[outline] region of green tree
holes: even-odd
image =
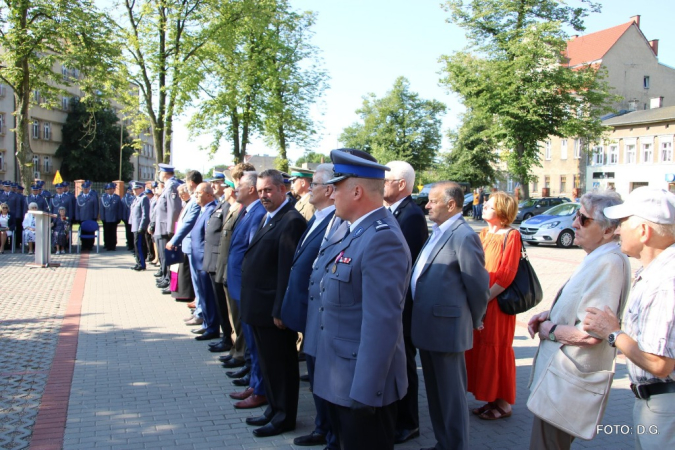
[[[140,105],[151,126],[157,162],[169,163],[174,120],[192,100],[203,76],[196,59],[197,54],[209,39],[211,28],[207,26],[209,18],[205,11],[210,3],[206,0],[122,0],[115,7],[124,13],[117,21],[118,29],[125,38],[125,51],[130,78],[137,84],[140,91]],[[130,92],[127,101],[131,105],[126,109],[127,116],[136,122],[138,129],[146,125],[138,118],[137,100],[134,92]],[[136,135],[140,130],[134,129]]]
[[[2,51],[2,63],[0,67],[0,80],[14,91],[16,153],[22,183],[27,184],[33,177],[33,154],[30,146],[29,127],[31,120],[29,109],[38,106],[49,109],[61,104],[61,96],[68,95],[66,87],[76,84],[81,92],[81,101],[92,108],[105,106],[105,102],[99,101],[117,90],[119,79],[116,72],[118,45],[107,16],[97,10],[90,0],[22,0],[13,2],[5,1],[0,7],[0,47]]]
[[[317,163],[328,162],[330,161],[330,157],[321,153],[311,151],[307,151],[304,155],[297,159],[295,163],[296,166],[300,166],[304,163]]]
[[[393,88],[380,99],[371,93],[364,97],[363,106],[356,111],[362,122],[355,123],[344,129],[339,140],[347,147],[361,149],[370,153],[380,161],[402,160],[410,163],[417,173],[431,167],[437,153],[440,149],[442,140],[441,125],[441,116],[446,112],[446,106],[437,100],[422,100],[417,93],[410,91],[409,81],[403,77],[398,77],[395,82]]]
[[[462,124],[459,129],[448,133],[451,143],[452,151],[442,156],[437,172],[445,179],[467,182],[474,186],[485,186],[494,183],[498,177],[495,167],[499,160],[497,151],[498,146],[491,131],[491,120],[469,112],[464,115]]]
[[[495,141],[500,143],[511,174],[521,183],[525,197],[529,195],[529,183],[532,179],[531,167],[539,164],[539,143],[551,135],[583,137],[586,141],[599,139],[605,131],[599,118],[607,109],[609,97],[607,84],[603,81],[602,72],[591,66],[570,70],[566,65],[565,54],[567,37],[561,26],[567,25],[578,31],[583,31],[583,19],[591,12],[599,11],[601,6],[589,0],[577,0],[578,6],[574,7],[555,0],[450,0],[445,3],[445,9],[451,13],[450,21],[465,29],[470,45],[468,50],[441,57],[445,75],[440,82],[460,95],[468,108],[495,119],[491,127]]]
[[[71,110],[62,129],[62,143],[57,149],[55,156],[62,159],[60,172],[65,179],[90,179],[96,181],[109,181],[116,180],[119,175],[120,153],[120,129],[119,120],[112,109],[100,109],[93,114],[88,111],[83,103],[75,99],[71,100]],[[123,134],[122,173],[122,179],[127,182],[132,178],[133,166],[130,159],[134,151],[131,140],[125,128]]]

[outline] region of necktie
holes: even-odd
[[[271,218],[272,218],[270,214],[267,214],[266,217],[265,224],[264,222],[263,228],[268,225],[268,224],[271,220]]]

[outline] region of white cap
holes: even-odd
[[[675,224],[675,195],[667,190],[645,186],[637,188],[631,192],[625,202],[621,204],[605,208],[604,211],[605,216],[611,219],[619,219],[631,216],[637,216],[654,223],[667,225],[671,224]]]

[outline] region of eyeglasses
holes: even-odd
[[[588,221],[593,221],[594,219],[585,215],[580,212],[578,209],[575,216],[577,220],[578,219],[582,227],[585,227]]]
[[[328,184],[323,183],[311,182],[310,184],[310,188],[312,188],[312,189],[318,186],[325,186]]]

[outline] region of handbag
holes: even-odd
[[[500,294],[497,297],[498,304],[502,312],[511,315],[516,315],[529,310],[540,303],[543,298],[543,292],[540,283],[534,270],[529,261],[523,242],[521,241],[521,257],[519,261],[518,269],[515,277],[511,284]],[[514,230],[512,228],[506,235],[504,242],[504,248],[505,248],[509,233]]]
[[[178,246],[173,250],[164,249],[164,253],[165,261],[166,266],[170,266],[174,264],[183,263],[184,255],[182,250],[182,246]]]
[[[585,373],[578,370],[575,364],[560,348],[551,360],[534,387],[527,402],[528,409],[542,420],[575,437],[587,440],[593,439],[597,432],[597,427],[603,416],[607,403],[614,375],[615,362],[611,370]]]

